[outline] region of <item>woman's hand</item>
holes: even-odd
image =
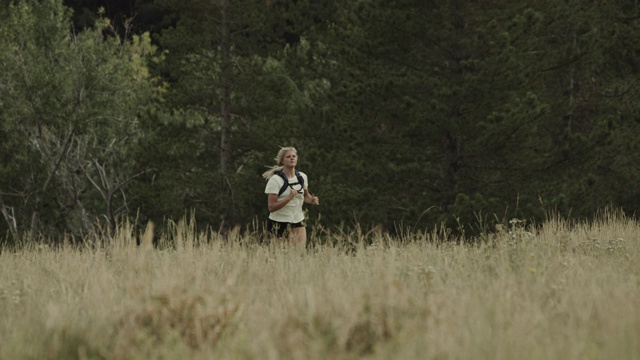
[[[317,196],[310,194],[306,189],[305,192],[305,202],[306,202],[313,205],[319,205],[319,199]]]

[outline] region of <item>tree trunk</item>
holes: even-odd
[[[219,27],[220,47],[220,84],[219,88],[220,106],[221,129],[220,148],[220,170],[222,181],[221,185],[223,194],[227,193],[226,189],[230,186],[229,178],[232,158],[231,139],[231,97],[230,97],[232,78],[232,67],[230,33],[229,4],[229,0],[219,0],[220,8],[220,23]],[[222,229],[226,228],[230,213],[228,196],[223,195],[222,200],[224,212],[222,220],[223,224]]]
[[[222,176],[226,179],[229,173],[230,166],[231,148],[230,138],[231,134],[230,101],[231,78],[232,65],[230,51],[230,40],[229,17],[228,13],[229,7],[229,0],[220,0],[221,21],[219,30],[220,34],[220,59],[221,63],[220,70],[220,85],[219,89],[220,103],[221,128],[220,151],[220,164]]]
[[[29,243],[33,242],[40,226],[39,222],[41,206],[41,194],[46,194],[49,189],[49,186],[52,180],[59,168],[61,163],[65,160],[71,143],[75,133],[75,125],[70,125],[69,131],[56,160],[49,173],[39,193],[36,193],[34,210],[32,214],[29,235],[28,239]]]
[[[17,226],[15,218],[15,216],[13,213],[13,208],[8,208],[5,204],[3,200],[1,194],[0,196],[0,210],[9,228],[11,234],[14,238],[14,240],[17,236]],[[9,209],[11,209],[11,213],[9,213]]]

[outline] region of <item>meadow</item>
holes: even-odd
[[[27,245],[3,248],[0,254],[0,359],[439,359],[640,359],[640,224],[633,218],[606,212],[587,222],[574,223],[555,217],[533,227],[517,219],[471,243],[444,230],[408,231],[396,236],[354,228],[340,233],[312,233],[310,238],[325,240],[308,249],[256,244],[255,235],[236,232],[223,239],[213,232],[197,232],[189,222],[176,224],[163,246],[148,246],[148,235],[142,235],[142,245],[135,245],[135,227],[123,223],[113,237],[103,244]]]

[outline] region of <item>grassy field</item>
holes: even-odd
[[[42,245],[3,250],[0,254],[0,359],[479,359],[640,359],[640,225],[633,219],[605,214],[590,223],[571,224],[560,219],[550,220],[533,230],[516,221],[474,245],[459,244],[444,231],[410,233],[397,237],[356,231],[324,235],[333,245],[318,245],[308,250],[253,245],[252,235],[236,234],[224,242],[212,234],[195,233],[190,226],[177,225],[171,246],[164,249],[135,246],[130,228],[125,224],[107,246],[63,246],[55,249]]]

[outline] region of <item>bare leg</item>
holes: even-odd
[[[302,226],[304,227],[291,228],[290,240],[293,245],[299,245],[303,247],[307,246],[306,245],[307,239],[306,227]]]

